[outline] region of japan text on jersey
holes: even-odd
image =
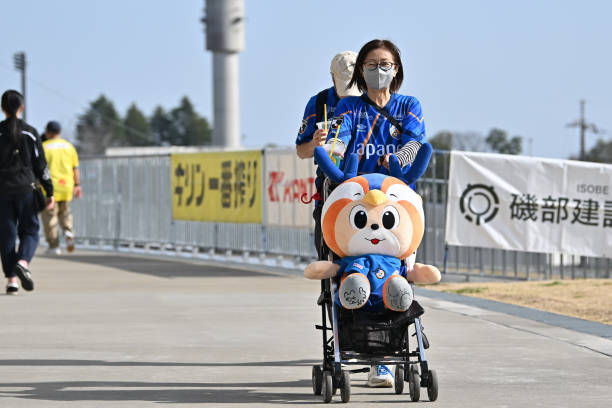
[[[359,97],[348,97],[341,100],[336,109],[336,116],[332,121],[331,131],[328,136],[328,140],[333,140],[338,134],[338,140],[342,141],[347,147],[345,154],[356,153],[360,158],[359,173],[386,172],[378,164],[378,159],[387,154],[394,153],[411,140],[421,141],[425,140],[425,126],[420,103],[415,97],[393,94],[389,102],[385,107],[388,113],[401,124],[402,128],[401,134],[395,126],[373,107]]]

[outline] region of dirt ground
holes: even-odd
[[[520,282],[466,283],[443,283],[435,285],[426,285],[427,288],[469,296],[484,298],[519,305],[607,324],[612,324],[612,279],[580,279],[573,280],[534,281]]]

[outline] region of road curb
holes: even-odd
[[[608,325],[601,323],[539,310],[532,308],[505,303],[491,300],[422,288],[417,286],[416,293],[429,298],[447,301],[462,304],[496,312],[507,314],[571,330],[612,340],[612,325]]]

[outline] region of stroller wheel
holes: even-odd
[[[408,378],[409,386],[409,390],[411,401],[415,402],[420,400],[420,376],[416,368],[411,367]]]
[[[402,394],[404,389],[404,368],[403,366],[398,364],[395,369],[394,388],[396,394]]]
[[[349,402],[351,394],[350,373],[349,371],[342,371],[342,375],[340,391],[341,399],[343,403],[345,403]]]
[[[331,402],[332,398],[332,376],[330,372],[328,371],[324,371],[323,374],[322,388],[323,400],[326,404],[327,403]]]
[[[320,366],[316,365],[315,364],[312,368],[312,386],[314,395],[321,395],[322,390],[323,378],[323,373]]]
[[[429,370],[429,372],[427,388],[428,397],[431,402],[436,401],[436,400],[438,396],[438,384],[437,375],[435,370]]]

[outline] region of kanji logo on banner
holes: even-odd
[[[499,200],[495,192],[493,187],[482,184],[476,184],[472,185],[468,184],[466,189],[463,192],[459,204],[461,212],[469,222],[473,222],[477,225],[491,221],[498,212]]]
[[[496,154],[452,152],[451,156],[445,240],[447,244],[534,252],[557,253],[602,257],[612,257],[612,165],[605,164]]]

